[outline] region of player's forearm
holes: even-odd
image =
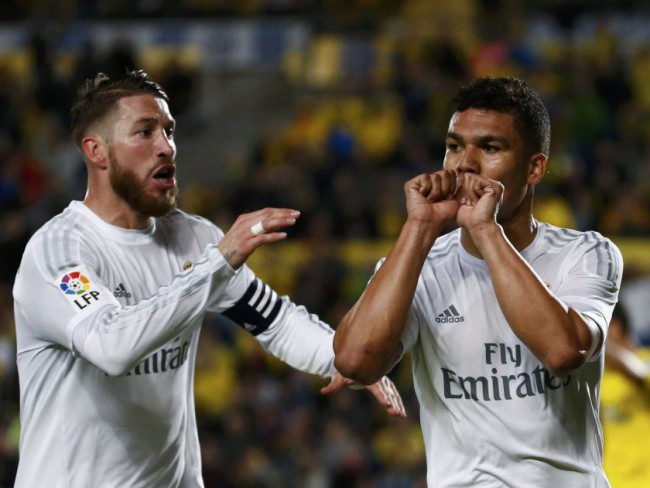
[[[334,372],[334,354],[332,346],[334,331],[314,315],[309,313],[304,307],[295,305],[285,297],[282,301],[282,307],[277,319],[272,326],[263,333],[255,337],[267,351],[292,367],[301,371],[323,377],[331,377]]]
[[[650,381],[650,369],[642,359],[637,356],[634,352],[610,340],[607,342],[606,351],[606,364],[631,380],[638,384],[649,384],[645,382]]]
[[[404,226],[396,243],[383,264],[377,272],[358,301],[338,325],[334,341],[334,349],[336,354],[335,367],[345,376],[365,384],[374,383],[389,371],[401,354],[401,344],[400,340],[404,330],[422,266],[438,232],[429,225],[408,221]]]
[[[567,374],[581,366],[587,358],[585,353],[592,347],[592,334],[578,313],[566,306],[556,298],[535,272],[514,248],[505,236],[501,227],[495,224],[471,236],[489,268],[498,302],[510,326],[515,333],[550,371],[560,374]]]

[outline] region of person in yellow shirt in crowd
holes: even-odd
[[[605,352],[605,371],[602,382],[600,415],[604,433],[604,470],[613,488],[650,488],[650,457],[648,453],[650,430],[650,347],[639,347],[632,336],[626,312],[620,302],[614,310],[609,329]]]

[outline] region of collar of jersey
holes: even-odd
[[[460,257],[462,261],[470,265],[484,268],[488,268],[484,260],[470,254],[463,246],[461,240],[461,233],[459,228],[457,237]],[[538,221],[537,232],[532,242],[524,249],[520,253],[527,262],[530,262],[530,258],[533,257],[538,246],[538,243],[542,241],[542,237],[546,228],[541,222]]]
[[[156,228],[156,223],[155,219],[151,219],[151,224],[143,229],[125,229],[121,227],[115,226],[103,220],[81,201],[73,201],[70,205],[70,209],[81,214],[93,226],[99,230],[103,238],[126,245],[139,245],[151,242]]]

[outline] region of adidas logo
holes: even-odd
[[[465,318],[458,312],[454,305],[450,305],[450,306],[436,317],[435,320],[438,323],[451,323],[464,322]]]
[[[121,282],[115,289],[113,293],[115,297],[120,298],[131,298],[132,294],[126,290],[125,286]]]

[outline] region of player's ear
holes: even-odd
[[[529,161],[528,180],[528,185],[534,186],[538,184],[543,178],[546,172],[547,168],[547,156],[542,153],[537,153],[532,155]]]
[[[81,142],[81,150],[86,160],[92,165],[102,169],[106,169],[108,165],[108,158],[107,149],[105,143],[101,137],[97,135],[88,135],[83,138]]]

